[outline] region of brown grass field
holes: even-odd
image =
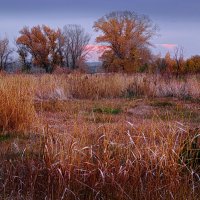
[[[149,200],[165,199],[196,200],[200,199],[200,88],[200,76],[196,75],[187,76],[177,79],[164,77],[156,75],[137,74],[133,75],[119,74],[103,74],[89,75],[76,73],[67,75],[0,75],[0,199],[53,200],[130,200],[134,199]]]

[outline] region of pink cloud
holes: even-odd
[[[158,46],[162,47],[166,49],[173,49],[177,47],[179,45],[176,44],[164,43],[162,44],[155,44]]]
[[[104,53],[104,51],[108,50],[109,48],[109,46],[104,45],[100,45],[90,44],[86,46],[86,49],[90,51],[89,55],[88,56],[89,60],[96,61],[98,61],[100,56]]]
[[[94,44],[90,44],[86,46],[86,49],[90,51],[90,53],[88,55],[88,59],[91,61],[98,61],[101,56],[104,52],[105,51],[109,49],[111,47],[104,45],[98,45]],[[169,43],[163,43],[161,44],[156,44],[156,46],[163,48],[167,50],[172,50],[178,46],[177,44]]]
[[[90,51],[99,52],[103,52],[108,49],[109,49],[109,46],[104,45],[100,45],[90,44],[86,46],[86,48],[92,50]]]

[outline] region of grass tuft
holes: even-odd
[[[93,112],[98,113],[109,114],[116,115],[121,113],[123,111],[119,108],[112,108],[106,107],[104,108],[95,108],[94,107]]]
[[[10,134],[6,134],[4,135],[0,135],[0,142],[2,142],[10,140],[12,137]]]

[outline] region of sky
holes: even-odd
[[[194,55],[200,54],[200,0],[120,0],[0,0],[0,36],[1,38],[5,36],[9,37],[11,43],[14,43],[14,39],[19,35],[19,30],[26,26],[42,25],[43,24],[48,25],[53,28],[62,27],[67,24],[78,24],[85,28],[86,31],[91,34],[92,38],[90,42],[91,45],[95,45],[95,38],[97,35],[92,28],[94,21],[95,21],[104,15],[112,11],[118,11],[129,10],[141,14],[147,15],[159,28],[158,34],[151,41],[154,45],[153,52],[157,54],[161,52],[163,56],[168,50],[173,54],[175,46],[181,46],[184,50],[184,56],[187,57]],[[91,57],[91,61],[95,61],[98,59],[98,55],[94,53]]]

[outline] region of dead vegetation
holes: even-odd
[[[14,77],[0,77],[0,130],[4,132],[9,131],[15,131],[19,132],[21,131],[25,132],[27,131],[28,132],[33,124],[37,120],[33,102],[33,92],[32,95],[30,91],[29,85],[26,80],[21,79],[17,79]]]
[[[187,77],[181,80],[177,79],[165,80],[161,77],[145,75],[134,75],[130,76],[121,74],[95,75],[69,74],[71,75],[45,75],[41,76],[25,75],[0,75],[0,125],[1,129],[0,138],[0,199],[120,199],[199,199],[200,180],[199,155],[199,140],[200,105],[198,101],[200,94],[200,81],[198,76]]]

